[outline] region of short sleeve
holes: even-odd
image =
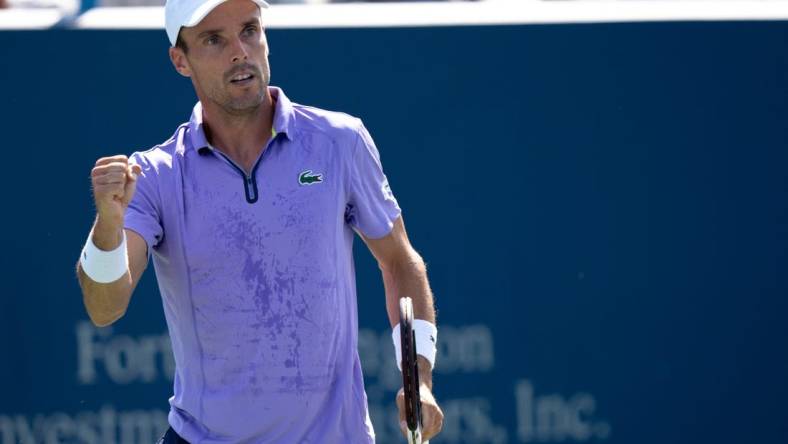
[[[153,249],[161,240],[163,236],[160,213],[160,203],[156,170],[144,156],[135,152],[130,159],[130,163],[139,164],[143,172],[138,176],[136,190],[126,211],[125,216],[124,227],[141,235],[146,241],[148,248],[148,255],[150,255]]]
[[[379,153],[369,133],[361,123],[356,136],[356,141],[352,157],[349,200],[347,207],[346,218],[349,224],[359,231],[366,237],[376,239],[388,235],[401,212],[400,208],[383,171]]]

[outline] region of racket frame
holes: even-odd
[[[422,417],[419,387],[419,375],[415,335],[413,329],[413,307],[411,298],[404,297],[399,300],[400,316],[400,335],[402,355],[401,366],[402,370],[405,413],[407,428],[408,444],[428,444],[422,441]]]

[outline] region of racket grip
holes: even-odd
[[[429,441],[423,441],[422,439],[420,430],[418,431],[410,431],[407,435],[408,440],[408,444],[429,444]]]

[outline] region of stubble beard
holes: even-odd
[[[257,90],[254,92],[244,92],[239,96],[234,96],[229,90],[233,86],[229,86],[214,96],[213,101],[226,113],[231,116],[240,117],[255,113],[264,102],[265,92],[266,86],[261,78],[259,76],[255,77],[256,82],[255,86]]]
[[[257,69],[253,69],[256,91],[242,91],[232,94],[233,85],[223,84],[215,88],[208,94],[208,98],[220,108],[228,115],[234,117],[243,117],[255,114],[260,107],[264,102],[270,78],[270,72],[267,66],[263,66]]]
[[[262,86],[255,94],[249,94],[242,97],[229,97],[218,104],[228,115],[239,117],[254,114],[262,104],[264,99]]]

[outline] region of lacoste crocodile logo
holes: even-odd
[[[299,183],[302,185],[311,185],[317,183],[323,183],[323,178],[322,180],[323,175],[319,173],[312,174],[312,170],[306,170],[299,175]]]

